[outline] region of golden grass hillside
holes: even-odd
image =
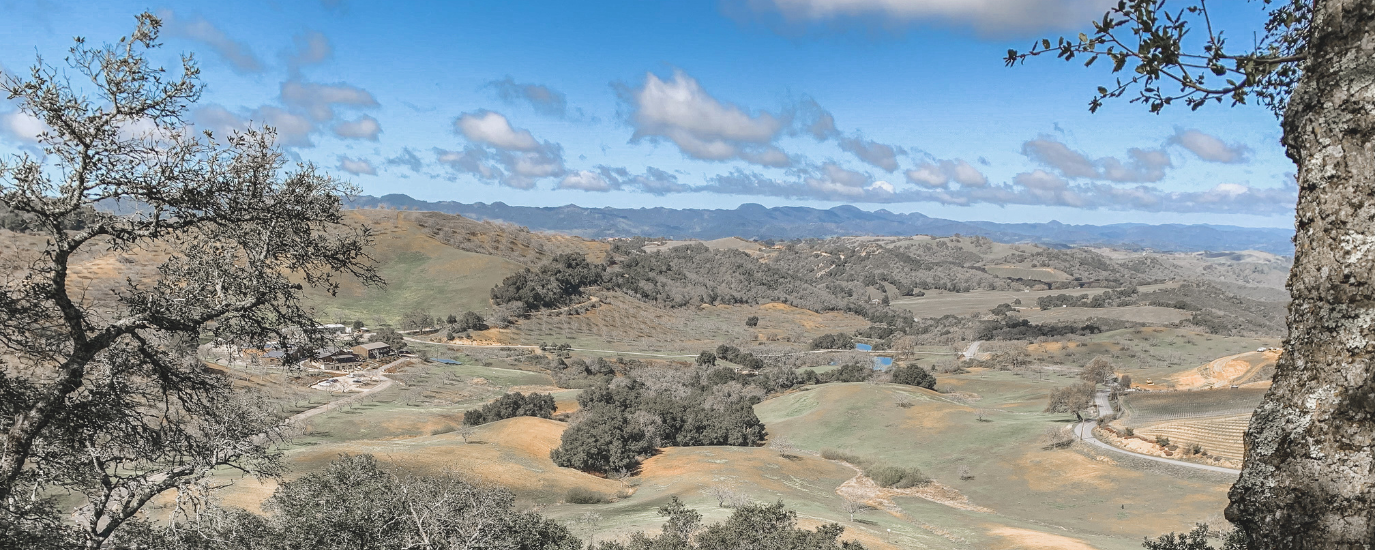
[[[1225,505],[1229,480],[1140,470],[1120,463],[1119,459],[1084,448],[1046,449],[1042,438],[1047,428],[1067,427],[1065,416],[1041,414],[1049,389],[1072,379],[1032,381],[1009,373],[988,372],[941,377],[940,384],[959,387],[968,404],[931,391],[903,386],[864,384],[830,384],[773,398],[755,407],[773,437],[786,437],[803,449],[813,451],[832,448],[897,467],[918,467],[941,484],[959,491],[975,507],[992,511],[978,512],[918,496],[892,499],[899,509],[889,514],[962,547],[997,548],[1077,547],[1090,548],[1139,548],[1141,538],[1190,528],[1193,523],[1219,514]],[[911,400],[911,407],[896,406],[900,399]],[[957,475],[962,465],[973,479]],[[983,408],[985,421],[977,419]]]

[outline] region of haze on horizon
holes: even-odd
[[[1046,60],[1031,68],[1005,68],[1001,59],[1008,47],[1024,48],[1034,38],[1077,32],[1106,6],[1105,0],[1018,0],[1000,3],[929,0],[732,0],[685,2],[366,3],[356,0],[286,3],[268,0],[237,3],[170,2],[150,7],[165,20],[165,65],[184,52],[195,52],[209,88],[191,118],[196,126],[222,133],[254,123],[273,124],[290,156],[349,178],[367,194],[403,193],[419,199],[543,206],[734,208],[743,203],[828,207],[840,204],[964,220],[1084,223],[1200,223],[1290,228],[1296,188],[1273,115],[1261,107],[1177,109],[1158,116],[1121,101],[1090,115],[1085,103],[1106,71]],[[73,36],[118,36],[145,5],[117,0],[79,8],[44,1],[6,3],[0,34],[0,71],[24,70],[36,52],[64,51]],[[37,152],[34,138],[42,126],[0,101],[0,153]],[[1257,4],[1237,2],[1218,7],[1218,26],[1255,26],[1264,14]]]

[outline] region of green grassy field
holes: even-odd
[[[523,266],[497,257],[458,250],[426,236],[404,220],[395,228],[380,233],[368,253],[376,261],[386,286],[381,288],[365,287],[352,280],[343,280],[337,296],[330,296],[318,288],[306,292],[306,303],[316,308],[319,318],[331,321],[346,322],[361,320],[366,324],[395,323],[406,312],[416,310],[443,316],[469,311],[483,311],[490,308],[489,291],[505,277],[520,270]]]

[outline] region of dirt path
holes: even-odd
[[[296,414],[287,419],[283,423],[288,425],[298,423],[315,416],[332,411],[346,404],[358,401],[368,396],[382,391],[388,388],[393,384],[393,380],[386,377],[385,373],[390,369],[412,360],[411,358],[403,358],[392,362],[373,371],[364,371],[365,373],[382,378],[382,382],[362,392],[345,397]]]

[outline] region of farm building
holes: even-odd
[[[348,350],[341,350],[334,348],[325,348],[317,351],[315,355],[315,360],[327,363],[351,363],[359,360],[359,356],[353,352]]]
[[[394,350],[387,344],[382,342],[371,342],[352,347],[352,352],[361,358],[370,359],[374,359],[392,355]]]

